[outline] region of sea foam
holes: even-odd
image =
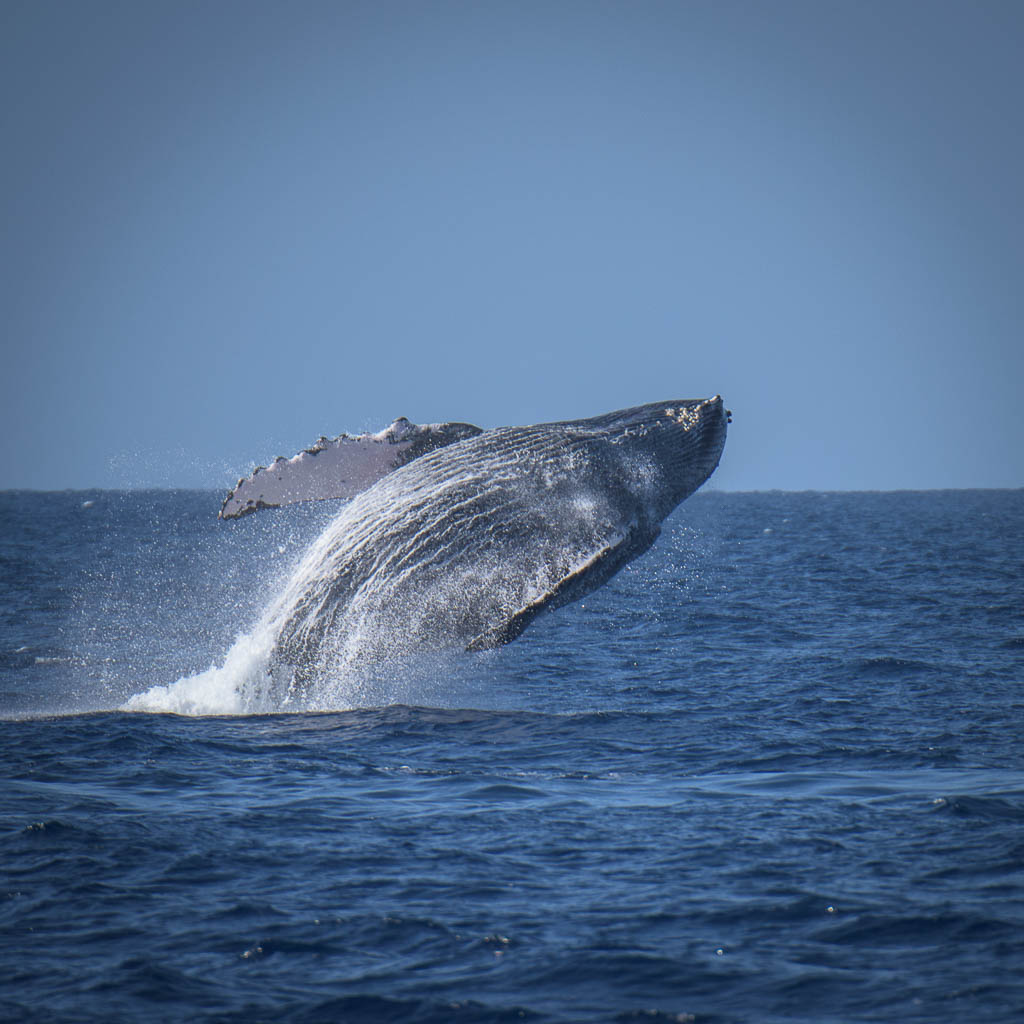
[[[142,693],[134,695],[122,705],[121,710],[138,712],[167,713],[197,716],[255,714],[278,710],[270,701],[265,681],[274,638],[269,630],[258,629],[247,635],[238,638],[225,657],[224,664],[181,679],[169,685],[157,685]]]

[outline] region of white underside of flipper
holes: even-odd
[[[334,440],[323,442],[289,459],[279,458],[269,466],[257,468],[251,476],[241,480],[225,501],[220,514],[223,519],[236,518],[263,508],[280,506],[303,501],[331,498],[349,498],[367,488],[396,467],[399,446],[371,440],[370,436],[350,437],[344,435]]]
[[[352,498],[418,454],[479,432],[479,428],[464,424],[439,424],[417,425],[402,417],[377,434],[348,435],[343,434],[333,439],[322,437],[312,446],[289,459],[279,457],[267,467],[257,467],[249,477],[241,479],[224,501],[220,514],[221,519],[237,518],[260,509],[313,500]]]

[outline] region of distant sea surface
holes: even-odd
[[[203,492],[0,492],[0,1019],[7,1021],[548,1022],[1011,1022],[1024,1020],[1024,491],[699,494],[678,509],[652,550],[583,602],[539,618],[520,639],[499,651],[422,658],[363,687],[338,685],[334,710],[226,715],[235,687],[223,663],[335,509],[325,504],[266,512],[231,524],[216,521],[220,495]]]

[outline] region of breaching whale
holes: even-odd
[[[257,509],[322,498],[352,498],[312,544],[285,587],[265,614],[262,626],[273,638],[269,669],[277,693],[306,693],[315,681],[360,663],[425,648],[459,647],[477,651],[514,640],[536,615],[586,596],[653,544],[667,515],[707,480],[720,461],[730,415],[719,397],[654,403],[581,420],[484,430],[464,422],[417,426],[402,418],[378,434],[324,438],[292,459],[279,459],[242,480],[224,501],[221,518],[235,518]]]

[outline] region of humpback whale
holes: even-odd
[[[580,420],[484,430],[464,422],[417,426],[402,418],[379,433],[323,439],[291,459],[279,459],[242,480],[225,499],[220,518],[232,519],[263,508],[330,497],[350,499],[308,549],[286,586],[265,613],[262,626],[273,637],[269,671],[276,692],[303,695],[318,681],[353,666],[424,648],[462,647],[473,652],[514,641],[538,614],[580,599],[654,544],[666,515],[707,480],[719,463],[731,415],[717,396],[653,403]]]

